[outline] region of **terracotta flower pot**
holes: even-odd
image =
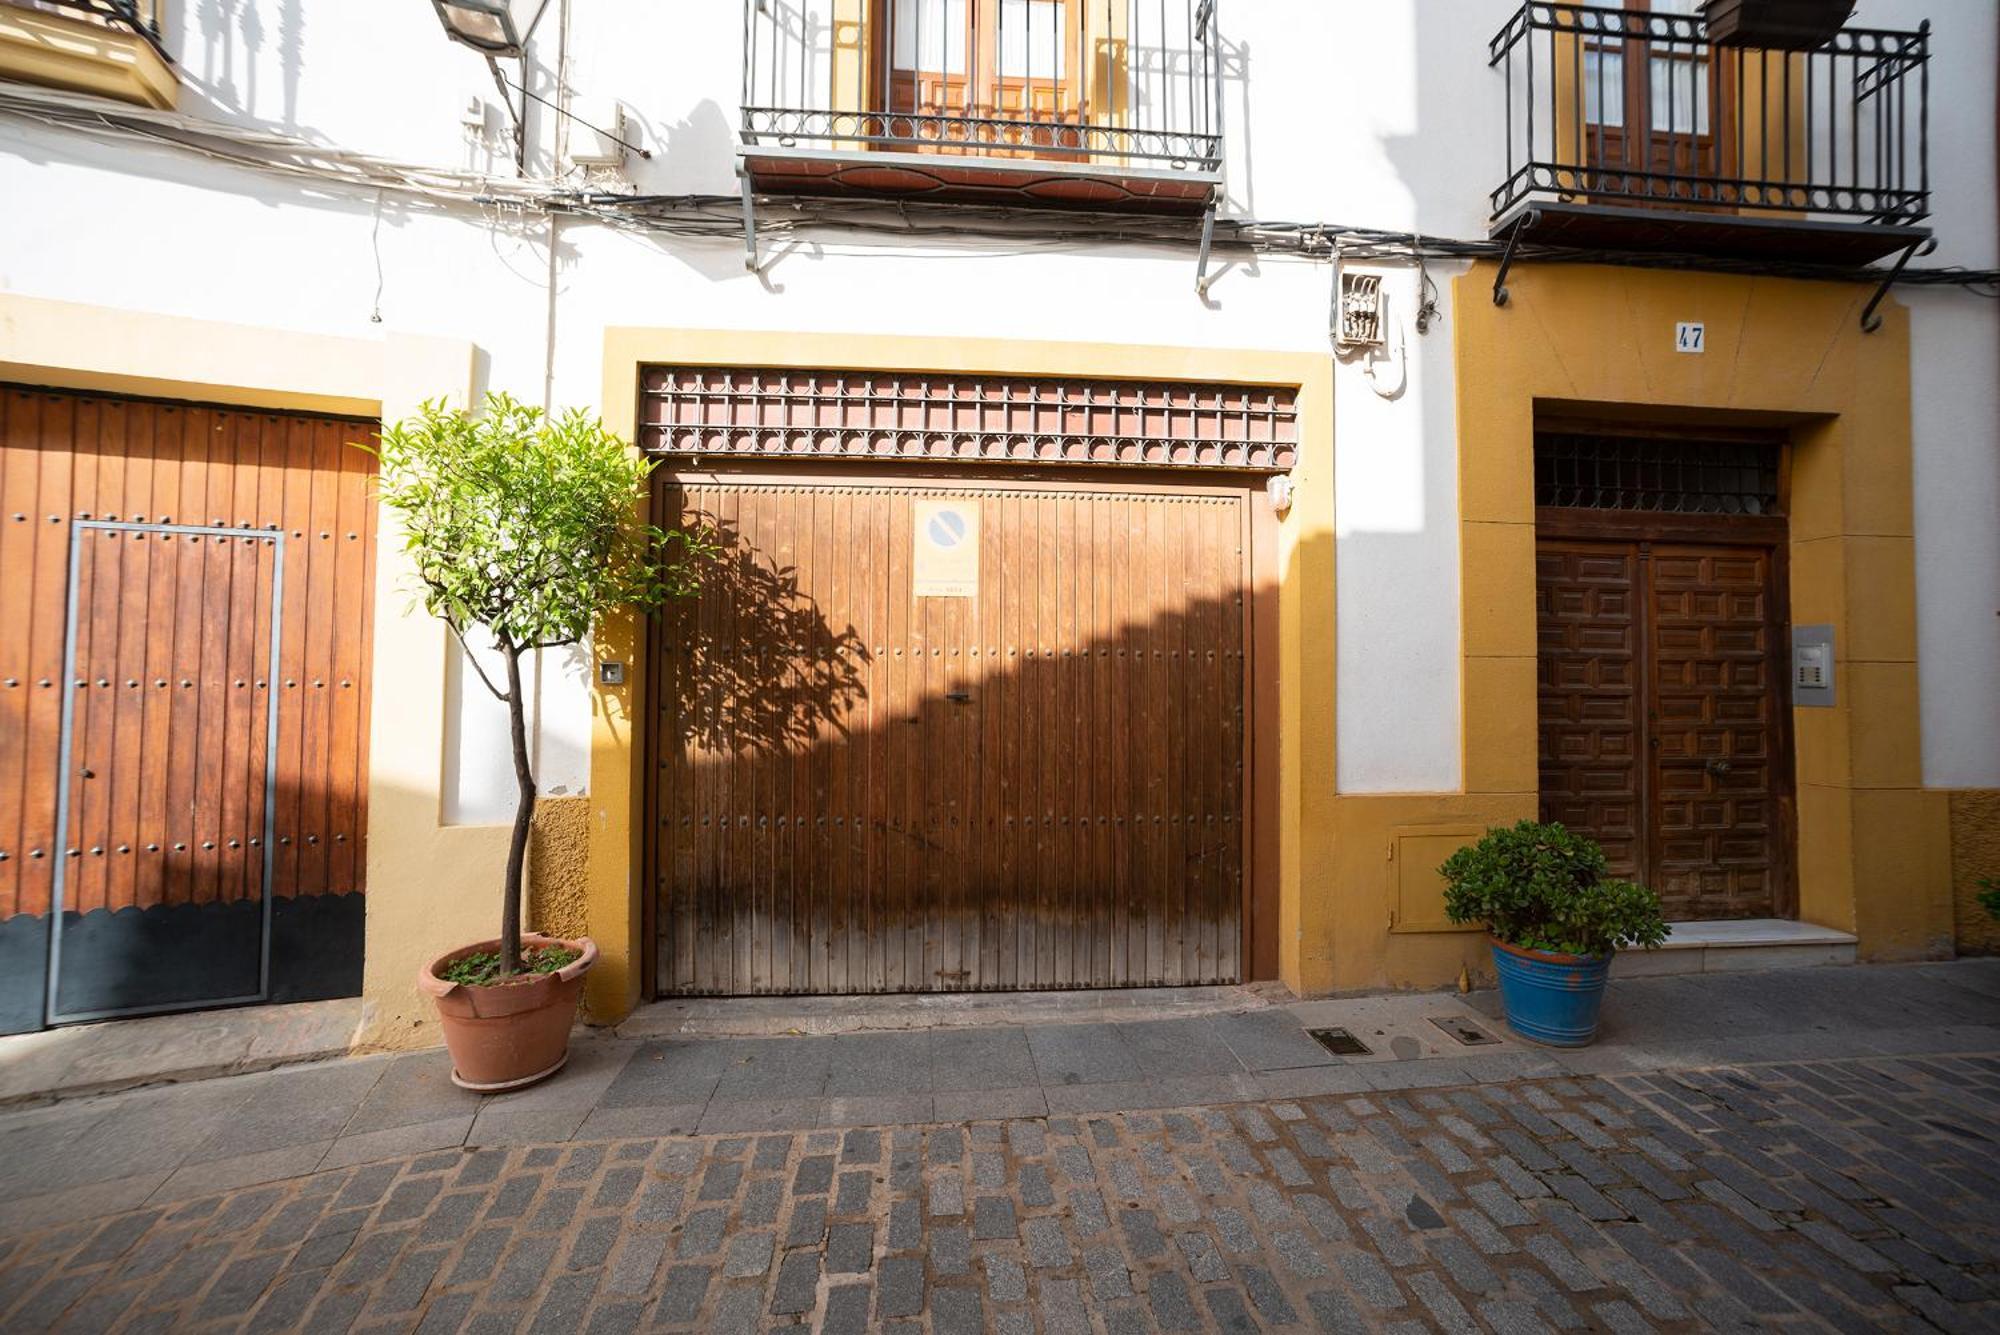
[[[557,946],[581,951],[578,958],[555,973],[523,973],[503,983],[489,986],[470,986],[444,980],[437,972],[463,956],[499,949],[498,939],[465,946],[439,957],[419,972],[418,987],[435,1000],[453,1065],[452,1080],[460,1086],[483,1093],[520,1088],[555,1074],[567,1060],[569,1037],[583,987],[583,976],[599,957],[596,945],[588,938],[566,940],[524,932],[522,949]]]

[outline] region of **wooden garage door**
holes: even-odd
[[[1590,834],[1604,846],[1615,874],[1640,880],[1659,892],[1670,920],[1773,916],[1786,910],[1788,853],[1782,807],[1787,785],[1779,672],[1782,659],[1771,548],[1750,545],[1544,539],[1537,544],[1542,817]]]
[[[1194,487],[662,480],[655,491],[659,523],[714,525],[729,555],[701,595],[654,620],[649,864],[656,895],[656,976],[662,993],[858,992],[1216,983],[1239,977],[1246,838],[1247,503],[1244,491]],[[971,547],[941,570],[932,537]]]
[[[361,947],[373,534],[372,457],[352,444],[373,440],[369,422],[0,386],[0,626],[0,826],[0,1028],[257,996],[295,1000],[358,992]],[[63,913],[52,931],[58,865]],[[48,962],[58,965],[59,988],[46,987]]]

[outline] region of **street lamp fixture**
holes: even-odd
[[[512,123],[516,168],[525,173],[526,161],[525,117],[527,98],[527,45],[550,0],[431,0],[448,37],[482,53]],[[499,60],[513,60],[519,78],[510,81],[501,71]],[[514,102],[513,93],[520,93],[519,105]]]
[[[519,59],[524,55],[525,47],[549,0],[431,0],[449,37],[481,52],[489,57]]]

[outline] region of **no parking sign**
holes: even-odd
[[[955,498],[915,500],[913,514],[913,594],[918,597],[977,597],[979,577],[979,509],[976,501]]]

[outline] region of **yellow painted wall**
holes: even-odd
[[[1278,719],[1259,721],[1258,734],[1279,746],[1280,864],[1280,973],[1299,992],[1327,990],[1333,903],[1330,849],[1334,750],[1332,361],[1327,357],[1296,353],[971,339],[615,328],[605,338],[604,399],[606,425],[630,440],[635,432],[639,367],[652,364],[798,367],[1214,381],[1295,386],[1301,439],[1294,505],[1279,530],[1279,663],[1259,666],[1279,677]],[[624,686],[596,688],[592,747],[588,924],[602,954],[585,1001],[593,1021],[621,1018],[640,1000],[643,914],[638,839],[643,720],[637,709],[646,674],[636,620],[626,615],[601,626],[594,645],[597,658],[627,662]]]
[[[534,814],[528,853],[526,922],[532,930],[569,939],[587,934],[588,894],[589,796],[539,797]]]
[[[1984,880],[2000,885],[2000,790],[1966,790],[1954,790],[1948,795],[1954,917],[1959,951],[1970,953],[2000,953],[2000,924],[1975,900]]]
[[[1952,933],[1946,795],[1922,787],[1917,700],[1908,315],[1891,302],[1878,333],[1862,334],[1858,315],[1871,290],[1859,285],[1603,267],[1521,265],[1509,273],[1510,304],[1492,305],[1493,266],[1481,263],[1455,282],[1462,545],[1466,794],[1519,794],[1519,814],[1531,814],[1536,781],[1532,448],[1535,411],[1699,415],[1710,421],[1790,425],[1793,445],[1790,542],[1792,620],[1836,626],[1836,709],[1795,709],[1801,918],[1855,932],[1866,958],[1917,958],[1949,953]],[[1706,324],[1706,353],[1677,353],[1672,335],[1679,320]],[[1461,812],[1464,799],[1439,798],[1439,816]]]

